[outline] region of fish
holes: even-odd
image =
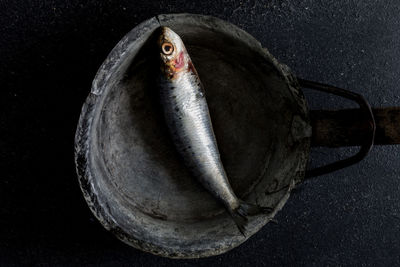
[[[273,208],[247,203],[239,199],[235,194],[230,184],[222,162],[213,128],[203,85],[184,44],[180,36],[168,27],[161,27],[158,40],[158,46],[160,57],[159,98],[167,128],[176,149],[188,169],[209,192],[224,205],[240,232],[245,235],[247,220],[247,216],[271,212]]]

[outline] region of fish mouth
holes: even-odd
[[[160,29],[161,27],[161,32],[163,35],[167,33],[172,31],[169,27],[165,26],[161,26]]]
[[[159,40],[159,44],[161,44],[164,40],[168,40],[169,41],[168,35],[169,36],[170,36],[172,31],[171,29],[165,26],[161,26],[159,29],[159,36],[160,34]]]
[[[160,41],[164,40],[168,41],[172,43],[176,43],[180,41],[180,38],[178,34],[176,33],[170,28],[166,26],[161,26],[160,29]]]
[[[164,35],[170,35],[171,33],[175,33],[172,29],[166,26],[162,26],[160,27],[161,29],[161,34]]]

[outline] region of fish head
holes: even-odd
[[[158,45],[160,53],[161,65],[161,70],[165,77],[169,79],[176,78],[178,74],[187,68],[190,60],[183,42],[179,36],[174,31],[167,27],[161,27],[161,31],[160,36],[158,40]]]

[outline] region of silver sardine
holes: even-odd
[[[230,185],[221,160],[211,121],[203,87],[185,47],[180,37],[168,27],[162,27],[158,43],[160,51],[161,66],[160,85],[160,99],[166,123],[176,149],[191,172],[212,195],[222,202],[233,219],[242,234],[244,233],[248,215],[271,212],[271,208],[246,203],[237,198]]]

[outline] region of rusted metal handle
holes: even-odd
[[[325,174],[330,173],[357,163],[363,159],[364,159],[371,149],[374,143],[374,141],[376,126],[374,116],[371,108],[369,104],[362,95],[343,89],[332,86],[310,81],[305,80],[297,78],[301,87],[315,90],[336,95],[351,100],[355,102],[359,105],[360,109],[364,114],[368,122],[367,124],[369,129],[365,133],[365,138],[358,153],[348,158],[344,159],[319,167],[306,171],[305,179],[307,179]]]
[[[359,146],[365,142],[366,138],[365,134],[370,128],[368,122],[360,109],[343,109],[339,110],[311,110],[310,113],[312,129],[312,135],[311,146],[316,147],[334,147],[355,146]],[[400,107],[385,107],[383,108],[372,108],[376,125],[374,145],[389,145],[400,144]]]

